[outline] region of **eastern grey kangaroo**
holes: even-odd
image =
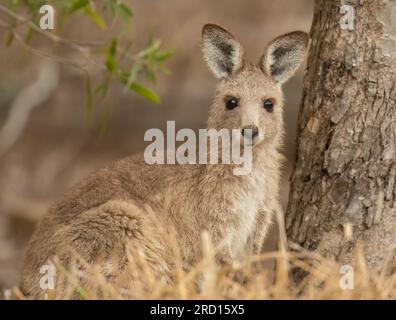
[[[35,232],[28,247],[22,274],[21,289],[28,297],[39,299],[44,297],[44,291],[40,286],[40,268],[56,256],[65,268],[71,267],[74,253],[90,265],[106,265],[102,270],[109,282],[115,283],[133,269],[125,267],[139,258],[126,252],[131,248],[139,248],[154,272],[165,273],[172,271],[172,258],[169,253],[170,247],[164,234],[172,234],[179,247],[184,266],[188,268],[200,257],[201,232],[206,231],[215,246],[219,247],[216,258],[220,262],[237,261],[253,251],[260,252],[272,217],[281,207],[279,201],[280,170],[283,158],[279,150],[282,145],[284,132],[282,116],[283,102],[282,84],[294,74],[304,59],[307,50],[309,38],[305,32],[293,32],[277,37],[268,44],[261,59],[257,65],[245,61],[243,48],[231,33],[216,24],[206,24],[202,31],[202,47],[204,57],[210,69],[219,80],[207,124],[208,128],[221,129],[239,129],[241,133],[250,132],[247,138],[253,146],[252,171],[247,175],[233,175],[233,164],[159,165],[148,165],[141,154],[126,158],[95,172],[83,180],[51,207]],[[67,281],[57,281],[54,289],[56,298],[63,298],[68,287]],[[126,288],[132,288],[133,284],[123,283]],[[131,277],[138,283],[139,275]]]

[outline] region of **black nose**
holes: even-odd
[[[243,128],[242,129],[242,136],[247,136],[245,137],[253,139],[257,137],[259,133],[259,130],[257,126],[247,126]],[[249,130],[251,131],[248,131]]]

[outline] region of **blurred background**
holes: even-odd
[[[145,41],[150,33],[161,39],[165,47],[173,50],[174,54],[166,65],[173,74],[159,76],[155,89],[161,97],[162,104],[156,105],[119,86],[113,86],[107,99],[95,101],[93,107],[108,118],[106,134],[100,134],[99,125],[90,120],[87,115],[84,73],[73,67],[58,64],[49,59],[38,57],[18,43],[6,47],[7,33],[0,27],[0,290],[18,285],[18,277],[25,247],[35,225],[45,213],[49,205],[74,183],[94,170],[124,156],[144,150],[143,132],[151,128],[166,128],[166,120],[175,120],[178,128],[188,127],[193,129],[204,128],[208,109],[212,99],[216,82],[203,61],[200,49],[200,34],[202,26],[209,22],[220,24],[234,33],[244,46],[248,59],[257,62],[269,40],[281,34],[295,30],[309,31],[313,10],[313,0],[166,0],[127,0],[134,12],[130,33],[134,41],[132,47]],[[296,123],[302,88],[303,67],[298,74],[284,86],[286,96],[285,117],[287,132],[285,151],[289,162],[285,170],[282,185],[282,200],[287,203],[288,181],[294,157]],[[81,16],[77,15],[62,26],[62,37],[69,39],[88,40],[100,40],[120,31],[115,28],[98,32],[98,27]],[[51,44],[38,37],[30,42],[33,47],[51,53]],[[276,232],[274,230],[267,244],[269,250],[275,249]],[[92,70],[93,79],[101,75]]]

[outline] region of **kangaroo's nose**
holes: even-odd
[[[259,130],[257,126],[251,125],[252,126],[247,126],[243,128],[242,129],[242,136],[246,137],[247,138],[253,139],[257,137],[259,133]]]

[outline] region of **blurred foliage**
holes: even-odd
[[[93,47],[79,43],[74,44],[70,40],[59,38],[63,44],[68,44],[84,53],[103,55],[101,68],[104,75],[102,80],[98,79],[92,80],[90,71],[84,69],[86,79],[85,83],[86,107],[89,115],[93,115],[94,109],[94,102],[96,97],[105,98],[113,82],[118,82],[130,90],[154,103],[160,103],[160,97],[154,90],[142,84],[143,78],[153,86],[156,82],[157,74],[161,72],[167,74],[171,72],[163,65],[172,55],[171,51],[162,49],[162,44],[160,40],[150,36],[143,47],[132,54],[129,51],[132,41],[124,48],[119,43],[126,43],[121,38],[125,37],[125,30],[130,29],[130,25],[134,18],[134,14],[131,8],[121,0],[5,0],[7,8],[15,15],[9,15],[9,36],[6,43],[11,46],[20,25],[29,25],[28,31],[23,37],[24,41],[29,44],[33,35],[39,33],[44,36],[46,32],[56,33],[59,37],[59,32],[66,21],[76,14],[85,15],[96,27],[100,32],[107,33],[109,29],[109,25],[113,26],[115,22],[119,20],[123,29],[114,36],[106,43]],[[47,4],[52,5],[56,13],[56,31],[38,31],[39,22],[41,17],[40,8]],[[108,119],[111,112],[107,107],[102,118]],[[101,131],[108,125],[101,123]],[[58,42],[52,37],[48,37],[52,42]],[[0,13],[5,13],[3,9]],[[25,24],[22,19],[26,19]]]

